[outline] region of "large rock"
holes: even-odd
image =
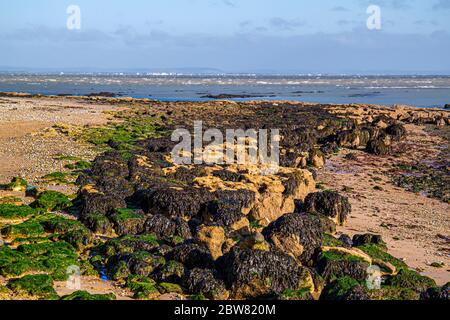
[[[333,220],[336,224],[340,225],[344,225],[351,211],[351,206],[349,201],[347,197],[342,196],[335,192],[320,192],[309,194],[306,198],[302,208],[305,212],[318,213],[326,216]]]
[[[219,226],[214,226],[202,225],[197,229],[196,238],[197,242],[207,248],[211,254],[212,258],[215,260],[221,256],[222,256],[222,247],[226,240],[225,236],[225,232],[223,228]]]
[[[191,188],[179,189],[169,187],[151,190],[143,195],[141,202],[143,209],[147,212],[155,214],[163,214],[169,217],[182,217],[189,218],[198,214],[202,206],[213,199],[212,193],[204,189]]]
[[[231,289],[231,298],[236,299],[253,299],[271,296],[275,296],[282,293],[287,290],[297,290],[301,286],[302,280],[302,269],[293,258],[286,254],[279,252],[269,252],[257,250],[243,249],[234,247],[232,251],[220,258],[217,262],[217,268],[222,274],[225,280],[227,287]]]
[[[202,268],[207,269],[213,267],[213,259],[211,255],[208,250],[202,247],[197,244],[191,243],[186,243],[177,246],[171,251],[166,255],[167,260],[172,260],[177,261],[183,264],[187,269]]]
[[[271,224],[263,230],[263,234],[268,242],[278,249],[301,261],[305,264],[310,264],[312,258],[318,249],[321,247],[323,238],[322,229],[319,221],[313,219],[310,215],[306,214],[292,213],[283,216]]]
[[[229,292],[226,288],[224,282],[218,278],[217,271],[209,269],[202,269],[196,268],[188,272],[188,274],[185,282],[185,286],[190,293],[195,294],[200,294],[204,295],[207,299],[216,300],[227,300],[229,297]]]
[[[180,217],[170,218],[160,214],[155,214],[157,215],[150,216],[145,223],[144,228],[143,227],[145,233],[154,234],[158,237],[162,239],[175,236],[180,237],[186,240],[192,238],[192,237],[188,223]]]
[[[447,284],[440,288],[436,287],[435,288],[431,288],[422,293],[421,298],[423,300],[444,301],[450,301],[450,282],[447,283]]]
[[[333,279],[344,277],[350,277],[359,281],[365,281],[368,276],[368,270],[370,263],[359,256],[349,254],[335,250],[324,252],[322,252],[317,265],[317,269],[319,273],[327,282]]]
[[[385,140],[381,138],[377,138],[377,139],[370,140],[368,144],[367,145],[366,150],[367,152],[372,154],[381,156],[390,154],[391,152],[391,148],[389,144],[387,144]]]

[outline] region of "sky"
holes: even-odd
[[[450,74],[450,0],[275,0],[40,0],[1,0],[0,5],[0,70],[19,69],[48,70],[95,70],[100,71],[210,69],[225,72],[355,74],[405,73]],[[67,20],[72,16],[66,12],[70,5],[76,5],[80,10],[80,29],[67,29]],[[371,15],[367,10],[371,4],[380,7],[380,29],[369,29],[366,24]]]

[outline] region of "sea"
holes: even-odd
[[[147,98],[162,101],[206,101],[221,98],[238,101],[255,100],[284,100],[321,103],[326,104],[349,104],[408,105],[425,108],[440,107],[450,103],[450,76],[414,75],[403,76],[381,75],[286,75],[240,74],[212,74],[128,73],[16,73],[0,72],[0,92],[23,92],[47,95],[86,95],[105,92],[121,97]]]

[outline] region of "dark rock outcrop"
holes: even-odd
[[[328,217],[334,220],[336,224],[343,225],[345,222],[351,211],[351,206],[347,197],[340,195],[335,192],[320,192],[309,194],[306,198],[303,207],[303,211],[312,213],[316,212]]]

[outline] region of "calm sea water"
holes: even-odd
[[[165,101],[201,101],[210,99],[204,97],[210,95],[228,94],[237,95],[248,95],[252,98],[243,98],[231,99],[239,101],[260,99],[269,100],[288,100],[327,103],[354,103],[387,105],[404,104],[420,107],[442,107],[446,104],[450,104],[450,76],[310,76],[216,75],[160,75],[150,74],[140,75],[106,74],[10,74],[2,73],[0,77],[0,92],[27,92],[35,94],[58,95],[86,95],[99,92],[111,92],[121,96],[129,96],[137,98],[150,98]]]

